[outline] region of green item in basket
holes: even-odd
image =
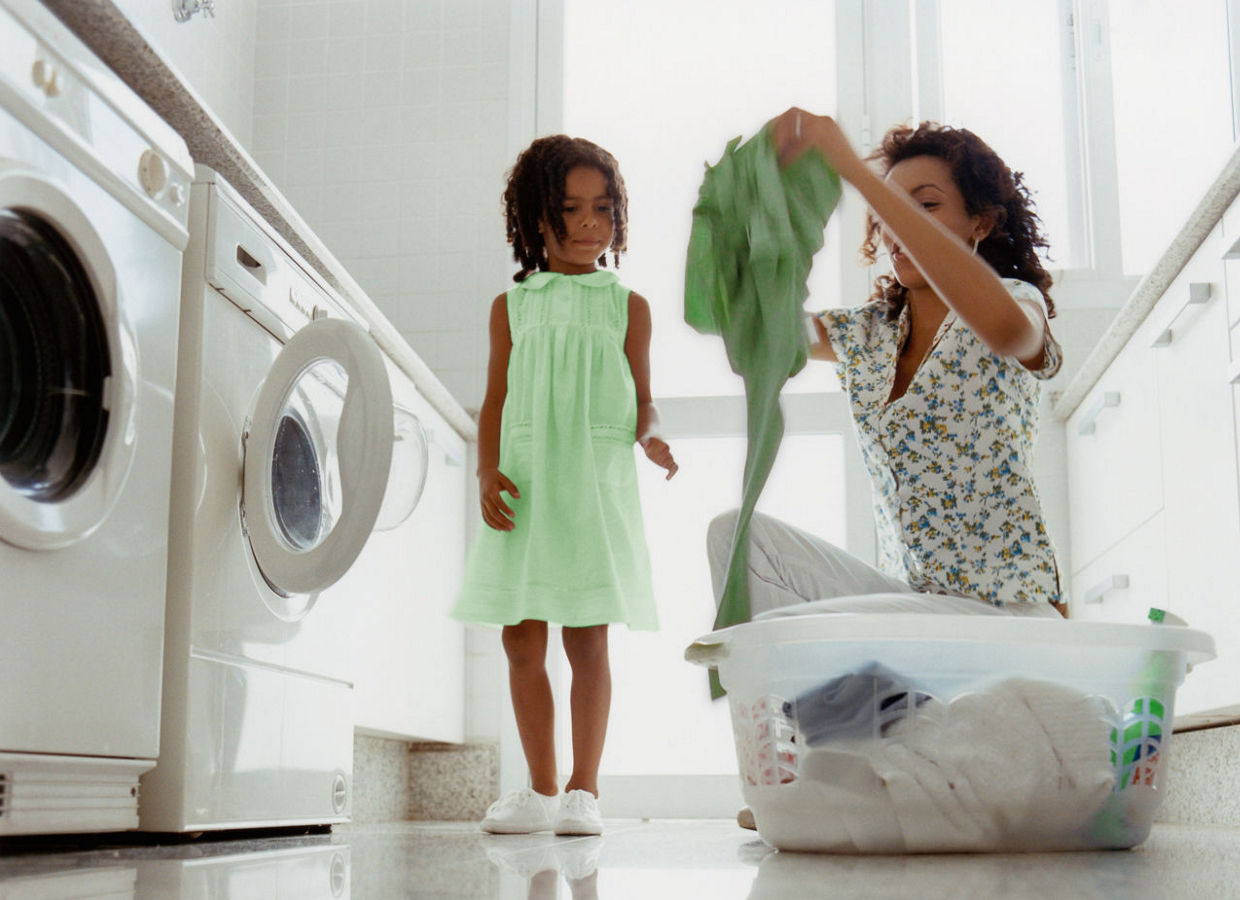
[[[806,365],[808,350],[802,306],[808,294],[806,283],[814,254],[823,246],[823,231],[841,196],[841,180],[817,150],[807,151],[785,169],[779,167],[769,125],[743,145],[740,136],[730,141],[717,165],[708,166],[694,210],[687,262],[684,306],[686,322],[700,332],[722,336],[731,368],[743,378],[746,393],[748,442],[741,503],[715,627],[720,628],[750,620],[747,571],[748,526],[758,497],[766,482],[783,436],[784,423],[778,398],[784,382]],[[723,693],[712,671],[712,695]]]

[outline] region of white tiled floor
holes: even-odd
[[[0,899],[107,898],[223,900],[450,898],[513,898],[517,900],[630,900],[837,897],[1005,900],[1060,898],[1233,898],[1240,878],[1240,830],[1197,826],[1157,825],[1148,841],[1132,851],[1047,854],[844,857],[777,853],[729,821],[610,822],[602,838],[483,835],[470,823],[404,823],[339,827],[331,834],[246,840],[205,840],[167,846],[112,846],[67,852],[0,844]]]

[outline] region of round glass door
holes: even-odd
[[[56,549],[94,532],[110,510],[126,476],[133,448],[128,426],[132,413],[133,369],[132,347],[113,302],[114,279],[105,249],[80,211],[58,189],[29,177],[0,173],[0,539],[30,549]]]
[[[393,443],[391,390],[381,353],[365,331],[341,319],[324,319],[312,322],[292,338],[275,361],[260,392],[246,443],[242,511],[255,562],[271,590],[283,597],[318,593],[339,579],[353,563],[375,525],[386,488]],[[284,618],[298,618],[309,607],[272,610]]]
[[[426,431],[415,413],[398,405],[395,409],[393,420],[393,452],[384,500],[375,527],[375,531],[390,531],[400,526],[407,520],[419,503],[426,483],[429,463],[429,444]]]

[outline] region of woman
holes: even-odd
[[[1036,253],[1047,245],[1024,184],[983,141],[969,131],[931,124],[890,129],[870,159],[879,162],[878,173],[855,153],[835,121],[792,108],[773,121],[773,138],[782,166],[815,149],[865,200],[870,208],[862,257],[872,263],[880,244],[890,255],[893,273],[879,278],[869,302],[856,309],[827,310],[812,319],[817,337],[811,356],[836,363],[873,485],[882,572],[811,535],[766,516],[756,514],[750,527],[750,604],[752,614],[799,602],[838,598],[823,605],[824,611],[984,613],[1041,616],[1066,615],[1053,547],[1046,530],[1031,469],[1041,383],[1058,372],[1061,356],[1048,324],[1055,311],[1047,292],[1051,282]],[[730,512],[712,522],[707,541],[717,597],[721,590],[735,518]]]

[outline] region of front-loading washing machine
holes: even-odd
[[[136,827],[139,775],[154,764],[158,747],[173,408],[182,254],[186,242],[191,161],[182,140],[35,0],[0,0],[0,834],[106,831]]]
[[[191,192],[190,242],[185,255],[174,434],[161,751],[157,766],[142,779],[141,829],[182,832],[342,822],[350,814],[353,726],[346,601],[322,593],[347,571],[367,540],[383,505],[393,447],[393,401],[383,356],[364,324],[218,174],[199,166]]]

